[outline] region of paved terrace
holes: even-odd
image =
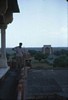
[[[68,98],[68,70],[64,69],[66,70],[57,70],[59,69],[55,70],[39,70],[31,69],[28,73],[26,85],[28,87],[24,89],[27,89],[25,90],[26,92],[25,91],[26,99],[28,98],[29,99],[35,96],[37,96],[41,95],[42,96],[52,94],[56,94],[60,96],[64,96],[64,97]]]

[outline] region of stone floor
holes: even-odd
[[[18,74],[16,70],[9,70],[6,76],[3,76],[6,78],[2,78],[4,79],[0,81],[0,100],[17,100],[17,90],[18,78]]]
[[[56,94],[60,96],[64,96],[64,97],[68,98],[68,70],[67,69],[65,70],[57,70],[59,69],[55,70],[38,70],[33,69],[29,70],[27,74],[27,79],[25,87],[26,86],[25,90],[26,92],[25,91],[26,99],[27,100],[27,98],[29,98],[37,96],[43,96],[47,95]]]

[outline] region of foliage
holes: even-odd
[[[37,52],[34,57],[35,57],[36,60],[41,61],[43,59],[45,59],[49,56],[46,54],[41,53],[43,52]]]
[[[33,56],[38,52],[35,50],[29,50],[30,55]]]
[[[62,55],[60,56],[54,60],[53,66],[56,67],[67,67],[68,65],[68,56],[64,55]]]
[[[63,55],[68,55],[68,50],[65,50],[64,49],[60,50],[58,52],[58,50],[54,52],[54,55],[58,56]]]
[[[40,51],[33,50],[29,50],[30,55],[33,56],[36,60],[41,61],[42,59],[46,59],[48,56],[48,54],[44,54]]]

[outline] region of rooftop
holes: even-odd
[[[63,96],[68,98],[68,70],[64,69],[66,70],[57,70],[59,69],[55,70],[37,70],[33,69],[29,71],[27,76],[26,89],[25,87],[26,91],[26,99],[29,99],[27,98],[32,99],[30,98],[37,96],[41,96],[39,95],[44,96],[45,95],[46,96],[50,94],[56,94],[60,96]]]

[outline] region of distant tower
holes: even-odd
[[[43,55],[44,54],[50,54],[48,55],[52,54],[52,49],[51,45],[44,45],[42,48]]]

